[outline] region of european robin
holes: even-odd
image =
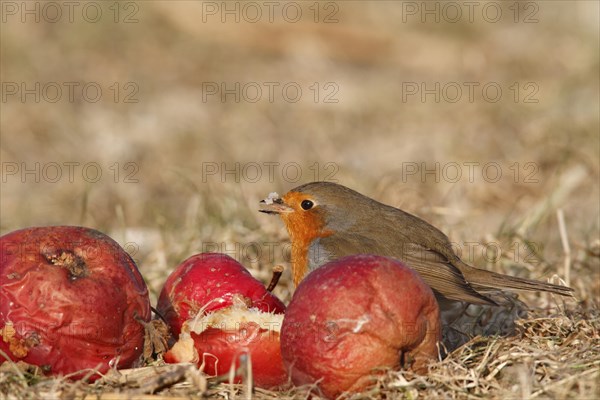
[[[487,294],[502,289],[508,289],[550,292],[565,296],[572,296],[573,288],[505,275],[473,267],[463,262],[453,249],[447,236],[438,229],[422,219],[400,209],[381,203],[344,186],[329,182],[313,182],[294,188],[281,197],[272,194],[262,202],[260,212],[280,215],[292,240],[292,267],[293,279],[296,286],[307,274],[330,261],[344,256],[356,254],[373,254],[393,257],[400,260],[418,272],[422,279],[432,288],[439,302],[463,301],[475,304],[497,305]]]

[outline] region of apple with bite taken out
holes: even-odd
[[[262,388],[277,388],[288,381],[281,357],[279,335],[285,309],[284,304],[272,294],[239,263],[227,255],[218,253],[203,253],[192,256],[180,264],[168,278],[160,294],[157,309],[169,326],[177,342],[165,355],[165,361],[173,363],[182,362],[194,362],[210,376],[227,374],[232,366],[238,369],[240,355],[248,354],[251,360],[254,383]]]

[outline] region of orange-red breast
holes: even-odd
[[[544,291],[567,296],[572,295],[573,290],[567,287],[495,273],[473,267],[462,261],[452,248],[448,237],[429,223],[407,212],[381,203],[341,185],[328,182],[313,182],[294,188],[282,197],[271,195],[261,202],[261,212],[279,215],[284,222],[292,242],[292,267],[295,286],[311,271],[334,259],[353,254],[376,254],[397,258],[418,272],[426,283],[433,289],[439,300],[455,300],[478,304],[497,304],[484,293],[505,289]]]

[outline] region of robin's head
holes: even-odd
[[[261,201],[261,212],[280,215],[286,226],[292,240],[303,238],[311,240],[318,237],[326,236],[354,225],[371,199],[341,185],[329,182],[313,182],[294,188],[281,197],[273,193],[266,199]]]

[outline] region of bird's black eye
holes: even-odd
[[[302,209],[307,210],[311,209],[313,207],[314,203],[312,201],[308,200],[303,200],[301,203],[301,205]]]

